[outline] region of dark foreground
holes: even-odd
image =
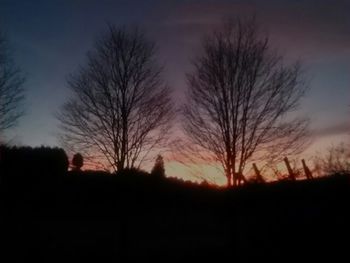
[[[203,261],[224,262],[272,261],[279,262],[315,262],[319,260],[328,260],[332,262],[349,262],[349,193],[350,180],[349,176],[334,176],[310,181],[286,182],[264,185],[247,186],[234,190],[218,190],[186,184],[164,179],[151,178],[143,175],[131,174],[116,176],[85,174],[70,174],[54,179],[29,182],[1,182],[1,258],[27,262],[32,259],[53,262],[76,261],[113,262],[173,262],[188,261],[199,262]]]

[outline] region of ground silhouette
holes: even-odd
[[[17,180],[2,180],[0,196],[1,223],[2,258],[8,257],[15,261],[22,261],[30,259],[55,261],[70,260],[80,261],[84,260],[128,262],[176,262],[182,260],[199,262],[205,260],[244,262],[251,261],[306,261],[315,262],[321,259],[345,262],[349,257],[347,251],[349,232],[349,175],[337,175],[309,180],[246,185],[235,189],[222,189],[204,185],[194,184],[173,179],[155,177],[146,172],[133,169],[126,170],[113,175],[105,172],[77,171],[58,173],[48,168],[25,172],[25,168],[3,169],[7,154],[2,153],[1,172],[2,179],[13,177]],[[54,157],[50,165],[58,168],[61,158],[57,153],[57,166],[53,164]],[[61,151],[42,148],[43,153],[52,151],[52,155]],[[50,181],[42,178],[55,178]]]

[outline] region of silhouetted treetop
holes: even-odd
[[[66,147],[84,153],[85,157],[96,154],[96,158],[103,158],[108,167],[113,169],[114,171],[132,167],[138,167],[147,157],[152,149],[163,145],[168,134],[173,108],[170,95],[170,90],[162,79],[162,68],[156,64],[156,51],[154,43],[148,40],[139,29],[120,28],[113,26],[109,26],[107,32],[96,41],[95,45],[88,54],[88,62],[69,78],[68,85],[74,95],[63,107],[58,117],[61,122],[63,130],[62,139]]]
[[[154,167],[152,169],[151,174],[154,176],[161,178],[165,177],[165,173],[164,162],[163,157],[160,155],[158,155],[155,161]]]
[[[223,23],[219,29],[208,36],[202,43],[203,51],[193,62],[194,70],[188,74],[188,83],[187,102],[183,111],[185,120],[184,129],[193,146],[189,155],[198,156],[202,153],[201,157],[207,162],[215,162],[221,164],[225,173],[228,185],[236,185],[245,180],[244,172],[248,162],[253,159],[276,160],[287,154],[291,154],[301,150],[307,134],[308,121],[304,118],[292,118],[290,113],[297,109],[300,100],[304,94],[307,87],[304,80],[302,68],[299,62],[289,65],[283,62],[283,58],[270,49],[268,37],[260,33],[255,19],[242,20],[238,19]]]

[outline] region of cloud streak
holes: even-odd
[[[312,134],[314,136],[322,137],[329,136],[350,134],[350,123],[342,123],[335,125],[326,127],[322,129],[318,129],[313,131]]]
[[[215,27],[224,17],[246,17],[256,13],[259,23],[261,20],[262,28],[266,28],[270,34],[272,42],[277,46],[288,49],[288,53],[292,53],[296,56],[308,56],[313,57],[327,54],[330,55],[347,53],[350,57],[350,19],[348,15],[348,10],[350,10],[350,2],[346,1],[328,1],[322,0],[320,1],[231,1],[188,1],[175,7],[173,11],[162,24],[164,27],[176,29],[182,31],[184,38],[192,39],[196,38],[198,34],[203,34],[209,29]]]

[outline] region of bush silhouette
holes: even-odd
[[[74,172],[75,171],[80,171],[82,166],[84,165],[84,161],[83,157],[80,153],[76,153],[73,157],[72,160],[72,164]]]
[[[30,181],[34,179],[46,178],[50,178],[64,175],[67,172],[69,163],[68,158],[64,150],[60,148],[40,147],[33,148],[31,147],[14,147],[0,146],[0,153],[1,157],[0,164],[1,176],[14,181]]]

